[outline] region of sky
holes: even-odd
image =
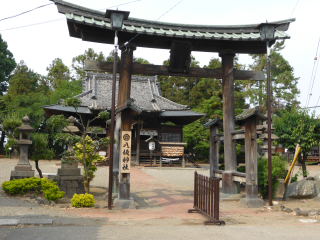
[[[114,6],[124,4],[118,7],[121,10],[130,11],[130,17],[152,20],[156,20],[165,13],[158,21],[191,24],[220,25],[258,24],[267,21],[285,20],[291,17],[297,20],[289,25],[291,26],[287,32],[291,37],[286,43],[286,47],[281,53],[293,68],[295,77],[299,77],[298,86],[301,92],[298,98],[302,107],[306,107],[307,99],[309,98],[308,107],[316,106],[320,96],[320,65],[317,69],[317,64],[320,59],[320,48],[317,55],[317,48],[320,37],[318,11],[320,4],[320,0],[270,0],[266,1],[256,0],[227,0],[223,1],[205,0],[120,0],[115,1],[107,0],[67,0],[72,3],[93,9],[103,11]],[[47,75],[46,67],[56,58],[61,58],[65,64],[71,67],[72,58],[83,53],[89,48],[93,48],[97,52],[101,51],[107,56],[114,46],[82,41],[81,39],[69,37],[65,16],[57,12],[57,7],[52,4],[14,18],[3,20],[3,19],[52,2],[47,0],[12,0],[8,1],[0,0],[0,33],[2,37],[8,44],[8,48],[13,54],[16,61],[24,60],[28,67],[41,74]],[[153,64],[162,65],[163,61],[169,58],[169,50],[165,50],[142,48],[136,48],[135,57],[143,57]],[[191,52],[200,63],[200,66],[207,65],[212,57],[218,57],[218,54],[213,53]],[[243,64],[252,64],[251,57],[242,53],[239,57],[239,62]],[[316,109],[316,114],[320,116],[320,107]],[[315,61],[316,53],[319,60]]]

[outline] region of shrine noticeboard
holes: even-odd
[[[122,131],[121,138],[121,159],[121,165],[120,163],[121,169],[121,173],[130,173],[131,157],[131,131]]]
[[[184,152],[184,147],[176,146],[162,146],[162,155],[168,157],[179,156],[183,156]]]

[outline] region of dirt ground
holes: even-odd
[[[131,173],[131,194],[135,201],[137,209],[108,210],[106,197],[108,181],[108,167],[99,167],[96,176],[91,185],[91,192],[94,196],[96,201],[94,208],[82,208],[78,209],[70,207],[70,199],[66,198],[61,199],[55,206],[40,205],[36,204],[30,209],[30,203],[35,201],[28,195],[16,197],[22,201],[12,206],[3,206],[5,200],[8,202],[14,197],[8,196],[1,190],[0,195],[0,216],[13,216],[17,214],[44,214],[58,217],[83,218],[91,218],[104,224],[113,225],[169,226],[180,225],[202,225],[206,219],[201,215],[197,213],[188,213],[188,209],[192,209],[193,205],[193,178],[195,169],[200,174],[209,175],[208,165],[203,164],[201,169],[189,168],[153,168],[133,167]],[[229,225],[313,225],[319,225],[320,216],[309,217],[295,216],[295,213],[280,212],[269,209],[265,207],[254,209],[245,209],[239,207],[239,202],[233,201],[224,201],[220,203],[220,219],[225,221]],[[300,208],[301,210],[320,209],[320,202],[315,202],[311,199],[281,201],[278,195],[277,203],[291,209]],[[9,180],[11,171],[17,163],[18,159],[0,159],[1,166],[0,171],[0,183]],[[40,161],[39,165],[44,173],[56,173],[59,166],[59,161]],[[307,167],[311,177],[320,172],[320,165]],[[318,221],[314,223],[303,223],[300,219],[311,219]],[[34,170],[34,163],[31,162]],[[267,200],[265,205],[268,206]]]

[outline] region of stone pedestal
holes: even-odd
[[[78,168],[78,162],[75,160],[77,159],[74,155],[72,144],[68,144],[68,150],[69,154],[67,154],[68,156],[62,159],[63,163],[61,164],[61,168],[57,169],[57,174],[52,181],[57,182],[57,186],[58,186],[60,191],[64,191],[68,197],[72,197],[75,193],[78,194],[84,194],[85,192],[83,181],[83,177],[81,174],[81,169]],[[76,134],[80,132],[77,126],[75,126],[76,119],[71,115],[67,120],[69,125],[61,130],[65,133]]]
[[[131,197],[128,199],[120,199],[118,198],[114,199],[114,209],[136,209],[136,206],[133,198]]]
[[[83,182],[83,177],[80,173],[81,169],[78,168],[78,164],[79,163],[76,162],[72,163],[65,163],[61,165],[61,168],[59,168],[57,174],[52,181],[57,182],[57,186],[58,186],[60,191],[63,191],[67,194],[65,195],[70,197],[74,195],[75,193],[80,194],[86,193],[85,192]]]

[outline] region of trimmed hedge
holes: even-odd
[[[48,200],[56,201],[60,199],[64,196],[65,192],[61,191],[59,191],[59,189],[55,182],[51,182],[53,181],[43,178],[39,178],[31,177],[33,178],[15,179],[11,181],[6,181],[2,183],[2,189],[7,193],[12,195],[20,193],[25,193],[31,191],[38,191],[43,193],[45,198]]]
[[[87,194],[88,193],[84,194],[74,194],[71,200],[72,206],[77,208],[84,207],[90,207],[94,206],[95,202],[94,198],[92,194]]]

